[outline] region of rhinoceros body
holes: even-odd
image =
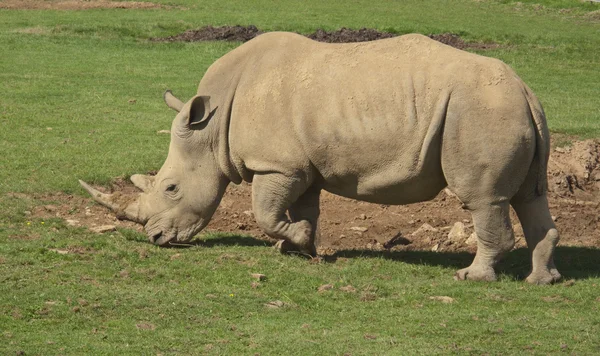
[[[267,234],[282,241],[280,248],[314,254],[319,212],[319,194],[322,189],[347,197],[382,204],[407,204],[431,199],[448,186],[472,212],[478,240],[478,252],[472,265],[457,272],[456,279],[495,280],[494,264],[515,245],[509,215],[509,205],[514,207],[523,226],[532,257],[532,271],[528,278],[531,283],[548,283],[561,278],[553,263],[553,251],[559,237],[549,212],[546,196],[546,167],[549,151],[549,136],[543,111],[537,99],[509,67],[500,61],[457,50],[420,35],[409,35],[372,42],[349,44],[323,44],[290,33],[269,33],[260,36],[225,55],[210,67],[200,83],[197,96],[184,104],[168,92],[165,96],[168,105],[180,112],[173,123],[169,156],[156,177],[134,175],[131,180],[145,192],[123,204],[106,195],[99,200],[130,219],[144,224],[152,242],[163,245],[175,240],[187,240],[204,227],[214,212],[228,183],[253,182],[253,208],[257,221]]]

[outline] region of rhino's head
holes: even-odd
[[[164,97],[167,105],[179,112],[171,127],[171,139],[168,157],[159,172],[154,176],[135,174],[130,179],[143,192],[132,195],[118,193],[108,194],[101,193],[82,181],[79,182],[92,196],[96,201],[114,211],[118,218],[132,221],[143,224],[150,240],[153,244],[164,246],[176,241],[183,242],[189,240],[206,226],[220,202],[229,180],[219,167],[217,156],[216,125],[211,125],[210,118],[214,112],[210,112],[209,97],[197,96],[184,104],[167,90]]]

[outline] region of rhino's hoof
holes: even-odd
[[[313,249],[302,248],[286,240],[279,240],[275,243],[274,248],[282,254],[293,254],[309,256],[313,257],[316,256],[316,252],[313,247]]]
[[[493,268],[484,268],[476,266],[471,266],[460,270],[455,273],[454,279],[458,281],[466,280],[481,281],[496,281],[497,279],[496,275]]]
[[[554,283],[559,281],[562,277],[556,269],[552,269],[552,270],[532,272],[526,279],[527,282],[531,284],[541,285],[545,285]]]
[[[274,248],[283,254],[287,254],[298,250],[298,248],[290,242],[286,240],[279,240],[275,243]]]

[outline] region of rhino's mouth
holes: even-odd
[[[150,237],[150,242],[154,244],[160,246],[165,246],[169,244],[173,237],[163,234],[163,232],[159,232],[152,235]]]
[[[207,225],[208,221],[206,219],[202,219],[197,223],[188,228],[182,230],[175,228],[168,229],[160,228],[153,224],[147,224],[145,228],[150,242],[155,245],[163,247],[177,245],[177,243],[184,243],[188,242]]]

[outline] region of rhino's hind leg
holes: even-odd
[[[531,254],[532,270],[528,277],[526,278],[527,282],[534,284],[547,284],[555,282],[559,280],[561,276],[555,266],[553,257],[555,247],[559,239],[559,235],[551,216],[549,209],[546,194],[532,199],[511,202],[522,225],[529,250]]]
[[[313,234],[315,230],[310,220],[291,221],[286,217],[286,212],[306,190],[310,183],[297,178],[275,173],[257,174],[253,177],[252,191],[253,209],[258,225],[270,236],[276,239],[281,239],[277,246],[282,251],[294,251],[315,256],[315,250],[313,242]]]
[[[480,205],[472,209],[472,213],[475,230],[478,238],[476,255],[473,262],[469,267],[460,270],[455,274],[455,279],[460,280],[474,280],[493,281],[497,279],[494,267],[501,258],[513,248],[515,240],[513,231],[509,215],[509,202],[499,202],[501,203]]]

